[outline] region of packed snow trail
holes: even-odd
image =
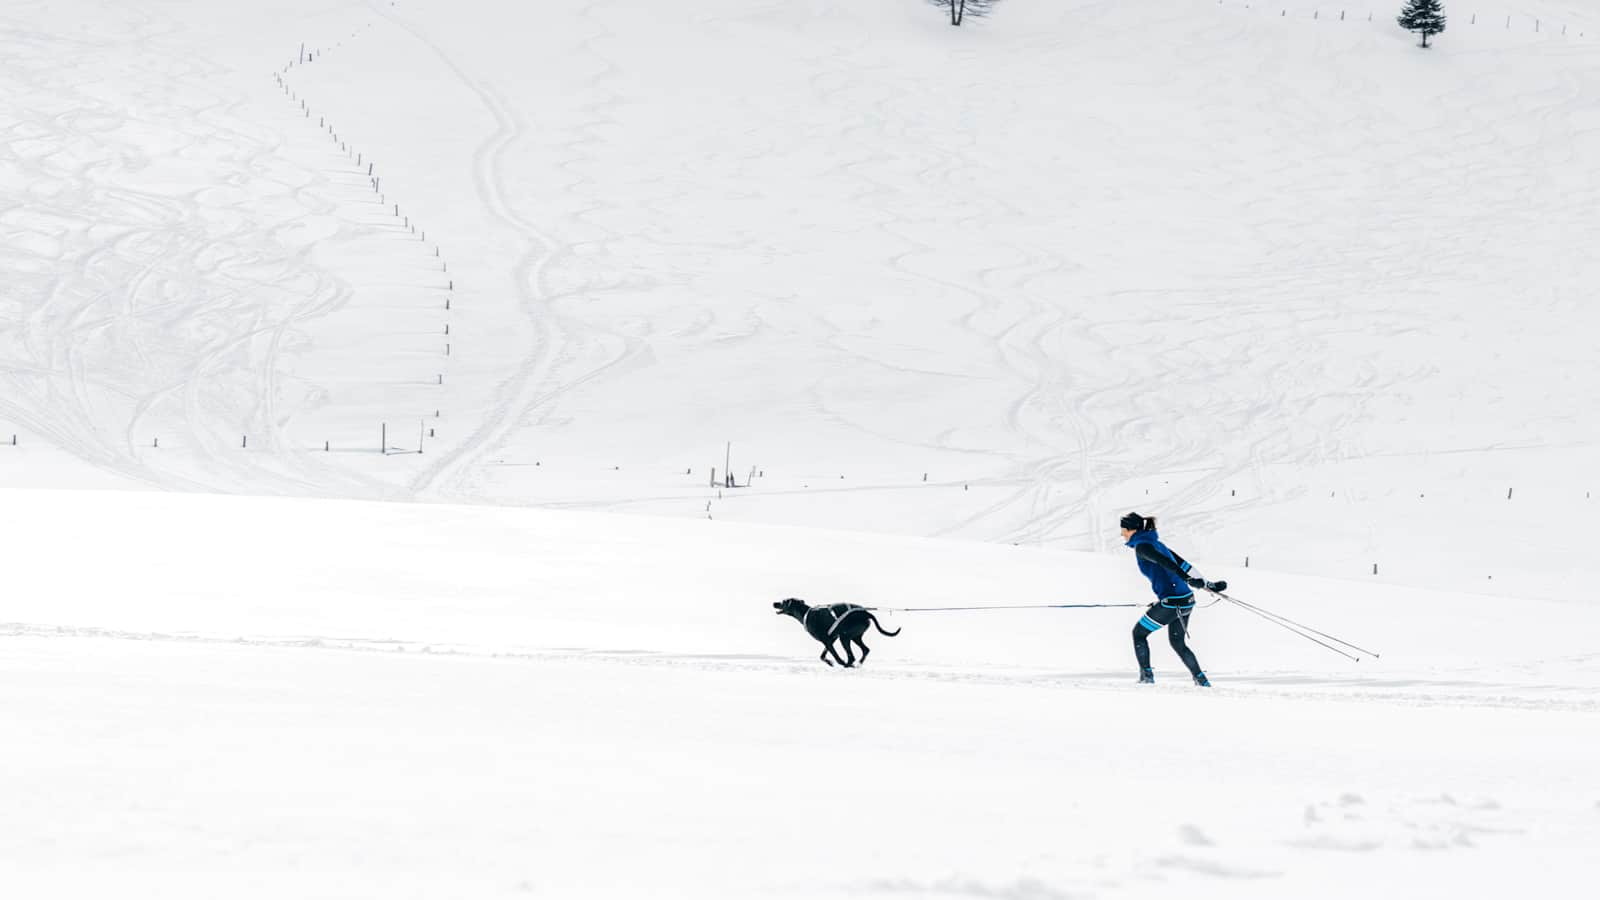
[[[1134,685],[1128,630],[1138,610],[1012,610],[897,618],[902,635],[880,644],[862,670],[829,669],[815,660],[815,643],[769,604],[784,595],[888,605],[914,596],[936,606],[967,598],[1141,597],[1146,589],[1127,560],[976,544],[637,517],[490,508],[98,492],[6,491],[0,536],[10,555],[0,646],[0,713],[16,736],[0,745],[0,783],[13,811],[0,824],[0,874],[29,897],[419,897],[470,892],[475,896],[877,898],[957,895],[1229,898],[1391,896],[1499,897],[1516,888],[1554,891],[1593,880],[1600,815],[1591,751],[1600,730],[1600,659],[1580,629],[1551,629],[1575,607],[1227,572],[1277,610],[1385,644],[1384,659],[1352,665],[1223,606],[1196,613],[1194,640],[1218,686],[1200,690],[1156,647],[1157,684]],[[827,847],[827,869],[797,863],[814,844]]]

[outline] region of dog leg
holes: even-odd
[[[819,658],[824,662],[832,668],[835,664],[828,658],[831,647],[828,645],[824,645],[824,649]]]
[[[855,667],[855,657],[851,645],[851,641],[849,637],[844,637],[840,642],[844,650],[846,661],[845,663],[846,667]]]
[[[864,664],[865,661],[870,652],[870,648],[859,637],[854,640],[861,650],[861,664]]]
[[[832,639],[825,644],[825,655],[831,653],[833,657],[841,665],[845,667],[854,667],[853,656],[850,662],[846,662],[843,658],[840,657]]]

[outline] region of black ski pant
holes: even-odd
[[[1150,606],[1145,614],[1133,628],[1132,634],[1137,661],[1141,670],[1150,668],[1149,634],[1167,626],[1170,644],[1193,676],[1203,672],[1195,656],[1186,643],[1188,618],[1194,606],[1168,607],[1158,602]]]

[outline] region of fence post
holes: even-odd
[[[386,427],[386,423],[382,423],[381,426],[380,452],[386,454],[387,450]]]

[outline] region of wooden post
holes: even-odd
[[[731,441],[726,444],[725,455],[725,463],[724,472],[731,474]]]
[[[305,62],[305,46],[303,42],[300,46],[299,62],[302,64]]]
[[[709,486],[714,487],[716,486],[716,470],[713,466],[710,471],[710,475]],[[708,506],[709,509],[709,503]]]
[[[423,452],[423,442],[425,427],[423,420],[419,420],[419,444],[417,452],[420,456]]]
[[[380,452],[387,454],[386,428],[386,423],[382,423],[381,426]]]
[[[324,449],[326,453],[330,450],[330,442],[325,439],[325,445]]]
[[[1514,488],[1508,488],[1508,492],[1507,497],[1508,500],[1512,499]]]
[[[1245,557],[1244,566],[1249,569],[1249,562],[1250,558],[1248,555]]]
[[[243,435],[241,442],[241,448],[247,448],[247,435]]]
[[[374,163],[368,163],[368,174],[371,178],[374,174]]]
[[[158,437],[153,440],[152,448],[159,448],[159,439]]]
[[[1377,576],[1378,572],[1378,564],[1373,562],[1373,567],[1372,574]]]

